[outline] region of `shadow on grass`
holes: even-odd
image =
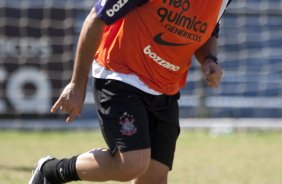
[[[35,168],[31,167],[21,166],[16,166],[6,165],[0,164],[0,170],[6,170],[17,171],[26,172],[30,172]]]

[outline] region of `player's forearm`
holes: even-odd
[[[217,51],[218,41],[216,37],[212,36],[211,37],[211,38],[201,47],[196,51],[195,55],[200,64],[203,64],[205,60],[205,59],[208,55],[212,55],[216,57],[217,55]]]
[[[92,10],[86,19],[82,27],[81,33],[80,34],[78,43],[77,48],[75,60],[73,73],[72,77],[71,82],[76,84],[79,85],[86,86],[88,78],[89,71],[91,67],[91,62],[92,64],[94,54],[96,51],[99,45],[105,25],[104,24],[100,19],[96,17],[96,14],[94,10]]]

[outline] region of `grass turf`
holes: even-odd
[[[282,184],[282,177],[281,173],[282,169],[282,134],[278,132],[258,133],[234,133],[216,136],[211,135],[207,132],[196,132],[182,131],[178,143],[173,170],[169,176],[169,183],[172,184]],[[36,132],[22,131],[0,131],[0,184],[26,184],[30,177],[33,165],[39,158],[50,154],[59,158],[66,157],[81,153],[96,147],[105,147],[101,134],[97,131],[52,131],[46,132],[40,131]],[[77,182],[77,184],[85,184],[88,182]],[[108,184],[113,184],[118,182],[105,182]]]

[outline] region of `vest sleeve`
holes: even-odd
[[[98,17],[108,25],[112,24],[113,23],[119,19],[123,17],[128,13],[135,8],[144,4],[149,1],[147,0],[99,0],[95,5],[95,7],[94,7]]]
[[[220,27],[220,21],[219,21],[216,26],[212,34],[213,37],[214,35],[217,39],[219,37]],[[229,0],[225,9],[225,10],[223,14],[224,14],[227,8],[231,2],[233,0]]]
[[[212,36],[216,37],[217,39],[219,37],[220,25],[218,22],[212,34]]]

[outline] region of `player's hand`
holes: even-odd
[[[55,103],[51,109],[51,112],[55,112],[58,110],[68,114],[68,118],[67,116],[66,121],[68,123],[72,122],[75,117],[80,115],[84,101],[85,95],[85,89],[82,89],[78,87],[73,83],[69,83],[64,89],[61,94],[59,98]]]
[[[219,86],[221,78],[223,73],[219,65],[214,62],[214,61],[210,59],[206,59],[202,65],[201,67],[204,74],[206,80],[209,87],[216,88]]]

